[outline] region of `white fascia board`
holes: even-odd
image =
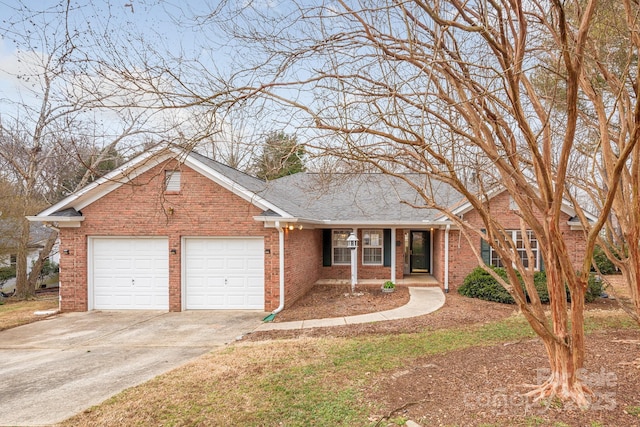
[[[36,217],[48,217],[55,212],[73,207],[78,211],[138,176],[171,157],[172,150],[164,147],[160,150],[150,150],[138,156],[130,161],[108,173],[57,203],[45,210],[39,213]],[[162,150],[167,151],[162,156],[156,156]]]
[[[578,221],[567,221],[567,223],[572,231],[575,231],[584,230],[584,228],[582,224]]]
[[[224,188],[228,190],[259,208],[265,210],[271,210],[279,214],[281,217],[280,219],[292,220],[293,216],[284,211],[256,194],[249,190],[241,186],[237,183],[224,175],[214,170],[191,156],[187,156],[185,160],[185,164],[213,181]]]
[[[335,227],[343,227],[347,228],[354,227],[358,228],[367,227],[390,228],[414,228],[418,229],[431,228],[442,228],[447,225],[440,222],[427,220],[419,221],[378,221],[374,220],[368,221],[342,221],[324,220],[316,223],[320,225]]]
[[[64,216],[50,216],[46,217],[34,216],[26,216],[27,220],[31,222],[41,222],[46,225],[52,225],[56,228],[77,228],[81,226],[81,222],[85,220],[85,216],[76,216],[72,217]]]
[[[27,220],[31,222],[81,222],[85,220],[85,216],[50,216],[46,217],[36,216],[26,216]]]

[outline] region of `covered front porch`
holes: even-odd
[[[396,285],[401,286],[426,287],[438,287],[441,285],[433,275],[421,273],[422,274],[414,274],[405,276],[395,281]],[[351,283],[350,279],[320,279],[313,285],[350,285]],[[358,279],[356,286],[381,286],[385,280],[379,279]]]
[[[438,286],[446,290],[448,286],[446,273],[448,260],[447,246],[448,240],[448,228],[441,226],[412,224],[405,227],[391,227],[377,226],[328,229],[323,229],[323,266],[320,276],[314,284],[325,285],[340,285],[381,286],[386,280],[400,286]]]

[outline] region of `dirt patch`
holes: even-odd
[[[555,401],[536,402],[523,396],[529,389],[523,384],[539,384],[548,377],[548,364],[543,345],[536,339],[487,347],[476,347],[417,360],[396,371],[377,377],[374,382],[367,385],[366,399],[384,403],[380,417],[393,412],[393,417],[401,417],[413,420],[424,426],[449,425],[476,426],[480,425],[523,426],[639,426],[640,422],[637,413],[640,408],[640,370],[632,363],[640,350],[640,331],[610,331],[587,336],[586,345],[588,350],[583,377],[593,392],[591,409],[581,410],[568,404],[563,405]]]
[[[352,294],[350,285],[316,285],[306,294],[292,305],[284,310],[276,316],[275,321],[278,322],[315,319],[348,316],[383,311],[399,307],[409,302],[409,292],[407,287],[397,287],[393,293],[383,293],[380,287],[366,287],[358,286]]]

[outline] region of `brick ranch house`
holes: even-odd
[[[432,275],[445,291],[457,287],[478,262],[469,245],[456,228],[437,211],[425,207],[414,191],[403,181],[383,174],[323,174],[301,173],[266,182],[240,172],[196,153],[173,148],[146,152],[30,219],[60,229],[60,310],[81,311],[104,309],[148,309],[178,311],[196,309],[258,309],[268,311],[285,308],[304,294],[318,281],[330,279],[351,280],[351,254],[357,257],[356,280],[372,279],[398,281],[413,275]],[[518,217],[511,208],[508,193],[496,192],[490,200],[492,209],[516,238],[520,238]],[[583,233],[568,204],[565,209],[564,233],[577,265],[584,248]],[[458,207],[456,213],[469,221],[477,221],[477,214],[449,187],[442,185],[434,190],[444,205]],[[488,263],[500,263],[485,243],[477,241]],[[355,252],[346,247],[346,239],[352,231],[360,241]]]

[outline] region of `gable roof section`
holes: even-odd
[[[569,224],[573,226],[579,225],[581,226],[580,222],[576,215],[575,207],[571,203],[565,199],[563,199],[561,209],[561,211],[570,217]],[[455,215],[462,215],[474,209],[470,202],[467,201],[451,211]],[[493,189],[487,192],[486,197],[489,200],[507,191],[507,189],[503,187],[494,187]],[[586,217],[590,222],[594,222],[598,219],[594,215],[586,211],[584,211]],[[441,216],[438,220],[441,221],[448,222],[449,220],[445,216]]]
[[[27,217],[32,221],[40,221],[66,223],[71,226],[77,226],[85,219],[79,212],[85,207],[131,181],[138,176],[169,159],[177,159],[228,190],[264,210],[272,210],[282,217],[292,217],[287,213],[260,196],[255,192],[265,186],[264,182],[194,152],[188,152],[178,147],[171,147],[157,146],[145,152],[48,208],[35,216]]]

